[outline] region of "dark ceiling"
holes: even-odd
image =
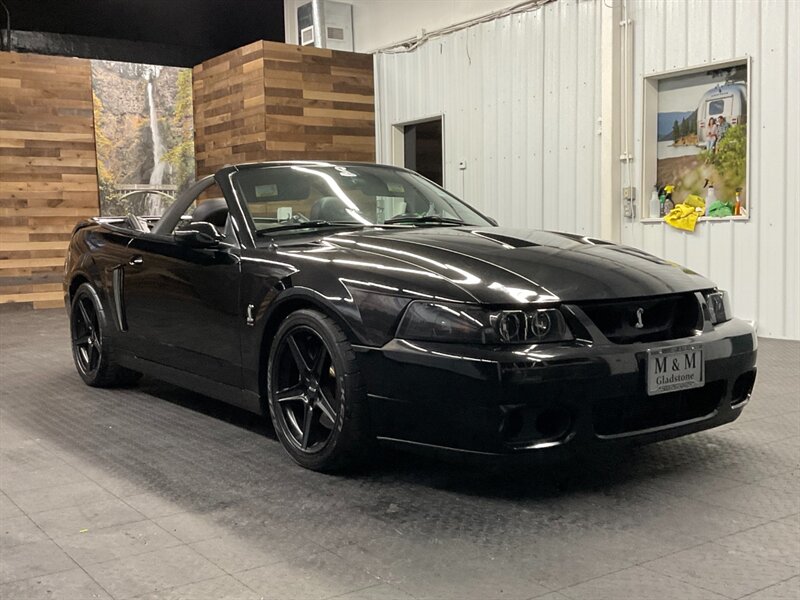
[[[75,40],[72,36],[90,38],[75,46],[81,48],[91,45],[93,54],[115,54],[136,48],[131,43],[138,43],[150,53],[174,54],[172,62],[198,62],[259,39],[284,41],[283,0],[61,0],[3,0],[10,12],[12,32],[31,31],[65,35],[60,39]],[[59,35],[40,36],[26,38],[37,40],[47,39],[50,45],[58,44]],[[25,45],[26,37],[20,32],[16,48]],[[5,29],[6,21],[4,11],[0,11],[0,28]],[[113,58],[119,60],[120,56],[92,56],[92,58]]]

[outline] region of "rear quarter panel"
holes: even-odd
[[[72,293],[81,281],[87,281],[95,287],[109,315],[113,306],[112,280],[114,269],[128,261],[128,245],[131,239],[131,234],[119,228],[96,224],[78,224],[69,245],[66,259],[64,283],[65,303],[69,308]]]

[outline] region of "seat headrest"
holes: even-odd
[[[316,201],[312,207],[310,213],[310,219],[315,220],[340,221],[348,221],[352,220],[352,216],[348,213],[344,204],[338,197],[330,196],[325,196]]]
[[[196,221],[208,222],[219,228],[224,227],[228,214],[228,209],[226,201],[222,198],[213,198],[199,202],[192,214],[192,221]]]

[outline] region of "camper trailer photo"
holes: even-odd
[[[697,109],[697,125],[698,143],[705,144],[707,124],[711,118],[717,119],[721,116],[731,125],[742,125],[746,123],[747,117],[747,86],[743,83],[727,83],[715,87],[704,94]]]
[[[747,168],[748,74],[747,60],[721,66],[689,70],[660,77],[658,83],[657,151],[656,166],[657,188],[670,190],[669,208],[684,202],[689,198],[700,199],[705,204],[704,217],[748,217]],[[719,211],[709,209],[716,203],[722,204]]]

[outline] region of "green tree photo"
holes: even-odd
[[[195,171],[193,133],[192,73],[189,69],[179,71],[177,79],[177,90],[173,112],[170,125],[170,149],[164,154],[164,160],[171,165],[174,179],[179,185],[179,192],[190,184],[194,177]]]
[[[716,151],[711,159],[726,186],[732,190],[744,186],[746,174],[746,125],[735,125],[728,128],[725,134],[718,143]]]

